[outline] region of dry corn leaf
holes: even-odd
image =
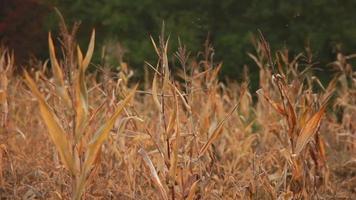
[[[86,55],[82,63],[84,70],[84,72],[87,68],[89,64],[92,57],[94,51],[95,41],[95,30],[93,30],[92,33],[90,41]]]
[[[7,98],[7,94],[5,90],[1,89],[0,90],[0,104],[4,104]]]
[[[86,155],[86,158],[84,164],[84,173],[87,173],[93,164],[102,144],[105,142],[108,137],[111,130],[116,121],[116,120],[123,110],[124,108],[130,101],[133,97],[136,91],[138,85],[137,84],[128,95],[120,104],[116,109],[115,113],[114,113],[108,121],[101,127],[99,129],[95,134],[93,139],[90,141]]]
[[[60,86],[64,86],[64,80],[62,71],[60,66],[57,60],[54,46],[53,41],[51,35],[51,33],[49,33],[48,39],[49,47],[50,57],[53,73],[56,83],[57,84]]]
[[[173,112],[170,116],[169,121],[168,123],[166,132],[169,138],[171,136],[173,129],[177,122],[176,119],[177,121],[177,114],[178,110],[177,105],[176,91],[173,89],[172,90],[172,92],[174,96],[174,100],[175,106],[173,110]],[[172,89],[173,87],[175,86],[171,85]]]
[[[83,55],[81,50],[78,44],[77,47],[77,58],[79,67],[79,69],[81,65],[82,66],[83,59]]]
[[[311,109],[309,106],[304,105],[302,108],[302,111],[299,112],[301,112],[298,122],[299,120],[299,125],[302,127],[304,127],[307,122],[308,118],[310,117],[310,113]]]
[[[160,56],[159,49],[158,49],[156,44],[152,36],[150,36],[151,41],[158,56]]]
[[[117,118],[123,110],[124,106],[126,106],[135,94],[137,88],[137,84],[132,91],[130,93],[120,104],[113,115],[111,117],[104,125],[97,130],[93,138],[88,145],[88,148],[86,154],[85,159],[81,173],[79,179],[77,180],[75,192],[75,199],[80,199],[84,191],[87,177],[95,161],[98,157],[102,144],[106,141],[109,136],[109,134],[116,121]]]
[[[263,94],[262,89],[258,89],[260,90],[256,91],[256,93],[262,95],[266,100],[278,113],[282,115],[286,115],[286,113],[283,107],[284,106],[282,106],[278,103],[277,103],[274,101],[268,96],[264,93]]]
[[[164,46],[162,54],[163,54],[162,57],[162,65],[164,72],[163,88],[164,88],[167,86],[165,85],[169,83],[169,76],[170,74],[168,62],[168,50],[169,36]]]
[[[260,69],[263,69],[263,65],[256,56],[250,53],[247,53],[247,54],[257,65]]]
[[[85,173],[81,173],[79,177],[80,178],[76,180],[76,185],[74,193],[74,198],[72,199],[76,200],[80,200],[83,194],[85,187],[86,181],[86,177]]]
[[[326,103],[325,103],[318,112],[313,115],[307,122],[305,125],[301,130],[296,142],[295,150],[295,154],[297,155],[302,151],[304,147],[310,140],[317,131],[319,127],[321,119],[325,112],[326,107]]]
[[[322,138],[319,138],[318,142],[318,146],[321,157],[321,160],[322,158],[324,165],[326,162],[326,154],[325,147],[325,143]]]
[[[54,46],[53,41],[51,35],[51,33],[50,32],[48,38],[49,48],[50,58],[52,69],[53,74],[55,82],[56,88],[56,90],[58,94],[64,101],[68,107],[71,107],[71,100],[69,96],[68,92],[65,86],[63,74],[62,70],[57,60]]]
[[[274,187],[271,184],[271,182],[266,174],[267,173],[262,173],[259,177],[260,179],[261,184],[262,182],[263,188],[268,192],[266,193],[270,195],[271,199],[277,199],[277,192],[276,192]]]
[[[155,73],[152,85],[152,95],[154,102],[156,106],[160,113],[161,111],[162,113],[162,107],[160,102],[158,98],[157,89],[157,73]]]
[[[79,142],[79,141],[83,134],[83,130],[86,125],[86,123],[88,116],[88,103],[87,90],[85,82],[85,70],[83,64],[79,64],[79,69],[77,75],[77,77],[75,83],[75,89],[76,103],[75,107],[76,113],[76,118],[75,137],[76,143]],[[81,56],[81,52],[79,48],[80,47],[77,47],[78,54],[78,58],[79,60]]]
[[[172,178],[172,183],[175,183],[176,175],[177,166],[178,160],[178,153],[180,142],[180,137],[179,132],[177,132],[176,137],[173,141],[172,148],[172,153],[170,159],[170,166],[169,173],[171,180]]]
[[[88,103],[87,88],[85,82],[85,72],[88,66],[94,50],[95,36],[95,31],[93,30],[88,49],[85,57],[83,61],[82,58],[83,56],[80,49],[78,45],[77,49],[78,55],[78,60],[79,70],[77,74],[77,77],[75,85],[76,105],[76,117],[77,115],[76,121],[75,138],[77,143],[81,138],[84,130],[83,130],[87,123],[88,117]]]
[[[70,146],[66,136],[65,132],[59,123],[57,118],[45,100],[45,99],[38,89],[35,83],[25,70],[25,79],[28,86],[39,102],[41,115],[48,129],[49,134],[58,151],[63,162],[66,168],[70,170],[72,174],[76,174],[76,170],[74,166],[74,161],[71,153]]]
[[[290,138],[294,141],[294,135],[293,135],[295,128],[297,120],[296,113],[294,108],[288,95],[286,86],[286,82],[282,76],[278,74],[277,75],[273,77],[275,77],[277,84],[281,94],[282,99],[286,100],[284,101],[285,105],[284,105],[287,116],[288,123],[289,127],[288,133]]]
[[[238,107],[239,103],[237,103],[224,119],[218,123],[218,124],[214,130],[212,134],[206,143],[201,149],[199,152],[199,156],[198,157],[202,156],[206,151],[211,144],[216,140],[221,133],[222,132],[222,128],[224,124],[227,120],[233,113]]]
[[[195,181],[192,185],[189,191],[189,193],[186,199],[189,200],[193,200],[195,196],[195,194],[197,190],[198,186],[197,188],[199,180],[197,181]]]
[[[191,113],[191,108],[186,100],[182,94],[176,86],[171,83],[169,83],[174,89],[175,91],[178,95],[183,103],[184,107],[188,110],[189,113]]]
[[[176,129],[176,133],[174,141],[172,147],[172,153],[170,159],[170,166],[169,173],[173,183],[175,182],[176,175],[176,171],[178,159],[178,152],[180,143],[180,139],[179,122],[178,109],[179,111],[178,104],[178,100],[174,88],[172,88],[174,96],[174,104],[175,102],[173,117],[171,117],[172,121],[172,123],[170,119],[170,124],[169,124],[172,128],[171,127],[171,131],[175,125]],[[168,134],[170,134],[169,131]]]
[[[144,149],[140,148],[138,152],[143,158],[145,162],[145,163],[150,170],[151,176],[154,182],[158,188],[160,192],[162,199],[167,200],[168,200],[168,196],[166,191],[162,184],[162,183],[152,162],[147,153]]]
[[[297,159],[292,159],[293,162],[292,167],[292,179],[295,181],[297,181],[301,179],[302,175],[302,168],[301,161]]]
[[[241,93],[240,91],[240,96],[238,101],[237,103],[232,109],[226,116],[223,120],[219,122],[219,123],[214,130],[211,136],[208,140],[206,144],[203,146],[199,152],[199,156],[197,157],[201,157],[206,151],[210,145],[211,144],[216,140],[221,133],[222,132],[222,128],[224,124],[227,120],[235,111],[238,107],[241,101],[242,97],[243,96],[247,89],[247,87],[243,87]]]

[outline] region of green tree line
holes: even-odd
[[[216,61],[224,61],[223,74],[234,78],[239,76],[243,65],[248,64],[253,77],[255,69],[252,61],[245,53],[254,51],[251,38],[261,30],[273,50],[284,48],[289,48],[292,56],[303,51],[307,46],[311,48],[315,59],[319,61],[319,68],[325,68],[325,64],[333,60],[337,52],[349,53],[356,52],[356,15],[353,14],[353,10],[356,6],[356,1],[352,0],[339,1],[335,0],[300,0],[296,1],[274,0],[266,0],[262,1],[254,0],[226,0],[222,1],[210,0],[122,0],[97,0],[93,1],[81,0],[41,0],[42,5],[47,5],[47,16],[44,20],[45,28],[55,30],[58,21],[52,7],[56,6],[70,23],[78,19],[82,22],[78,38],[88,40],[91,28],[96,27],[98,45],[100,46],[110,41],[118,41],[128,50],[124,58],[130,65],[141,69],[145,60],[155,61],[155,54],[150,39],[150,34],[156,39],[160,33],[163,20],[167,35],[170,35],[171,52],[176,50],[178,38],[194,53],[203,49],[203,45],[208,36],[214,47]],[[41,52],[48,52],[44,48]]]

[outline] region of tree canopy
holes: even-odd
[[[201,49],[208,35],[216,51],[215,60],[224,62],[223,73],[232,77],[238,77],[244,64],[252,65],[251,59],[245,54],[254,50],[250,39],[261,30],[273,50],[286,47],[296,54],[304,50],[307,46],[312,49],[314,57],[325,64],[331,61],[339,51],[347,53],[355,52],[356,44],[356,15],[351,14],[356,6],[356,1],[350,0],[341,1],[333,0],[326,1],[318,0],[301,0],[297,1],[267,0],[263,1],[253,0],[248,1],[234,0],[217,1],[213,0],[163,0],[159,1],[149,0],[134,1],[130,0],[98,0],[94,1],[78,0],[43,0],[39,2],[50,8],[55,6],[62,12],[69,23],[79,19],[82,23],[79,38],[89,39],[90,28],[96,27],[99,46],[109,41],[119,41],[128,51],[124,58],[133,66],[140,68],[145,60],[151,60],[155,58],[154,52],[149,36],[158,37],[163,21],[167,24],[165,28],[170,37],[171,51],[175,51],[179,37],[189,50],[196,52]],[[50,10],[45,20],[47,29],[55,29],[57,23],[55,13]]]

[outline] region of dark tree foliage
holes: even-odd
[[[166,35],[170,35],[171,52],[176,50],[178,38],[194,53],[203,49],[203,45],[208,35],[216,51],[215,60],[224,62],[223,74],[235,78],[240,76],[243,64],[249,64],[252,77],[254,70],[253,63],[246,53],[254,51],[251,39],[260,29],[271,46],[272,51],[285,47],[290,49],[291,55],[304,51],[307,46],[312,49],[315,60],[321,61],[318,67],[325,68],[325,64],[335,58],[335,54],[340,51],[347,53],[356,52],[356,15],[353,14],[353,10],[356,6],[356,1],[352,0],[339,1],[335,0],[300,0],[296,1],[270,0],[259,1],[255,0],[226,0],[222,1],[210,0],[143,0],[139,1],[131,0],[97,0],[93,1],[81,0],[43,0],[49,8],[54,6],[58,7],[69,23],[79,19],[82,23],[78,38],[88,39],[91,27],[96,27],[99,46],[108,41],[118,41],[129,51],[125,56],[125,60],[138,69],[142,68],[144,60],[154,61],[155,55],[149,38],[151,34],[156,40],[160,33],[163,20],[165,24]],[[55,29],[57,21],[54,12],[48,17],[51,29]]]
[[[34,56],[38,57],[45,56],[46,49],[47,33],[43,26],[45,23],[45,18],[50,11],[47,5],[38,0],[0,0],[0,42],[15,51],[16,61],[19,64],[26,64],[30,57]]]

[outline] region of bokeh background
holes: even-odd
[[[215,49],[215,61],[224,61],[222,76],[227,76],[233,79],[240,79],[243,65],[249,66],[252,82],[257,75],[256,67],[246,53],[255,51],[251,41],[258,33],[258,29],[262,32],[273,50],[288,48],[292,56],[304,51],[310,48],[322,78],[328,79],[328,70],[325,65],[335,59],[337,52],[348,54],[356,52],[356,16],[354,12],[356,1],[352,0],[339,1],[335,0],[300,0],[296,1],[274,0],[226,0],[222,1],[210,0],[106,0],[97,0],[93,1],[81,0],[0,0],[0,36],[1,42],[15,51],[17,64],[25,66],[31,57],[43,59],[48,58],[47,43],[47,31],[58,32],[58,17],[52,8],[56,7],[61,11],[67,22],[71,24],[75,21],[81,21],[80,30],[78,34],[79,42],[84,44],[88,41],[91,29],[95,27],[97,34],[96,60],[100,58],[100,50],[103,45],[114,43],[120,43],[125,52],[123,59],[140,74],[144,61],[154,61],[156,57],[149,36],[158,37],[164,20],[166,33],[170,36],[170,53],[175,52],[177,48],[178,38],[184,43],[194,56],[203,49],[204,42],[208,37]]]

